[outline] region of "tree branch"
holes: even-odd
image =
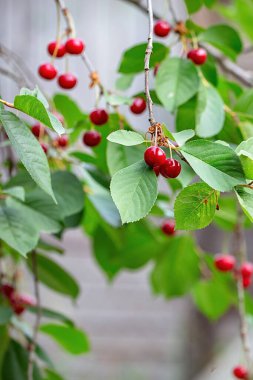
[[[231,61],[222,55],[220,52],[213,48],[209,46],[205,46],[205,48],[217,61],[219,65],[224,71],[232,76],[242,83],[244,85],[248,87],[252,87],[253,83],[253,73],[249,71],[244,69],[235,63]],[[143,12],[147,12],[146,8],[143,5],[139,0],[119,0],[133,5]],[[153,15],[154,15],[154,19],[159,19],[162,17],[161,16],[154,12]]]
[[[152,0],[147,0],[148,11],[149,17],[149,31],[148,42],[145,54],[145,60],[144,64],[145,74],[145,93],[148,107],[149,115],[149,121],[151,126],[155,124],[156,123],[154,118],[153,109],[153,102],[150,94],[149,83],[149,72],[150,58],[152,53],[153,47],[153,15]]]
[[[37,265],[37,260],[36,251],[34,250],[31,255],[32,259],[32,269],[33,273],[34,289],[35,293],[37,310],[33,332],[33,337],[30,348],[29,352],[28,365],[28,380],[33,380],[34,355],[37,343],[38,331],[39,331],[41,316],[41,304],[39,286],[38,274]]]

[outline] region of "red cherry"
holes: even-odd
[[[155,166],[154,168],[153,166],[153,170],[158,178],[159,175],[160,173],[160,167],[159,166]]]
[[[34,124],[31,128],[31,130],[34,136],[38,138],[43,137],[46,133],[45,127],[41,124],[39,123]]]
[[[205,49],[201,48],[197,48],[199,49],[194,49],[189,51],[187,55],[187,58],[197,65],[203,65],[206,61],[207,57],[207,53]]]
[[[83,143],[88,146],[90,147],[94,147],[98,145],[101,141],[102,136],[101,135],[99,132],[93,130],[91,131],[87,131],[83,136]]]
[[[156,76],[158,72],[160,65],[161,64],[156,64],[154,67],[154,76]]]
[[[251,277],[253,274],[253,264],[249,262],[244,262],[246,263],[243,263],[240,269],[241,274],[243,278]]]
[[[12,285],[8,284],[4,284],[0,287],[0,291],[6,298],[10,298],[15,291],[14,287]]]
[[[181,170],[181,164],[176,160],[172,158],[168,158],[163,165],[160,166],[160,174],[166,178],[175,178],[180,174]]]
[[[250,287],[252,282],[252,281],[251,277],[243,277],[242,281],[244,289],[246,289]]]
[[[68,39],[65,45],[65,50],[66,48],[67,53],[71,54],[75,54],[77,55],[82,53],[85,47],[84,43],[81,39],[75,38],[70,38],[72,39]]]
[[[130,110],[135,114],[140,114],[145,111],[146,107],[146,102],[143,98],[139,97],[137,98],[135,98],[131,106],[130,105]]]
[[[155,167],[162,165],[166,160],[166,155],[164,151],[160,148],[156,146],[152,146],[148,148],[147,148],[144,154],[144,159],[147,165],[154,168]]]
[[[225,272],[233,270],[235,266],[235,258],[232,256],[228,254],[219,254],[221,255],[216,255],[214,262],[216,267],[219,271]]]
[[[23,294],[13,293],[11,297],[10,298],[10,303],[15,314],[20,315],[25,311],[26,307],[31,306],[35,306],[36,304],[36,302],[34,298],[27,294]]]
[[[46,144],[42,142],[41,144],[40,144],[45,154],[47,154],[48,150],[48,148],[47,144]]]
[[[238,379],[247,380],[248,378],[248,372],[246,368],[242,366],[238,366],[234,368],[233,371],[234,376]]]
[[[66,135],[62,135],[64,136],[59,136],[56,140],[56,142],[55,140],[57,146],[61,148],[64,148],[68,146],[68,141],[69,143],[68,136]]]
[[[108,112],[106,110],[102,109],[96,109],[92,111],[89,116],[91,122],[96,125],[99,126],[106,124],[109,118]]]
[[[59,44],[57,48],[57,52],[56,53],[55,50],[57,45],[57,42],[55,41],[49,43],[47,49],[48,49],[48,53],[52,56],[54,55],[54,51],[57,58],[60,58],[64,56],[66,51],[65,49],[65,45],[63,44]]]
[[[54,79],[55,78],[57,74],[57,70],[56,69],[53,65],[49,63],[45,63],[45,64],[40,65],[38,71],[40,76],[45,79],[50,80]]]
[[[71,89],[76,86],[77,81],[77,77],[70,73],[66,73],[61,75],[58,77],[58,83],[61,88],[67,89]]]
[[[164,222],[161,228],[161,229],[165,235],[171,236],[175,234],[175,222],[172,220],[168,220]]]
[[[171,30],[171,26],[170,25],[167,21],[163,20],[158,20],[155,24],[154,29],[154,33],[159,37],[167,37]]]

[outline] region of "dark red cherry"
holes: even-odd
[[[69,142],[68,137],[67,135],[61,135],[63,136],[59,136],[55,141],[57,146],[61,148],[65,148],[67,147]]]
[[[181,164],[176,160],[172,158],[168,158],[160,167],[160,174],[166,178],[175,178],[180,174],[181,170]]]
[[[164,222],[161,228],[164,234],[167,234],[165,235],[171,236],[175,234],[175,222],[172,220],[168,220]]]
[[[242,282],[244,289],[246,289],[250,287],[252,283],[252,281],[251,277],[244,277],[242,278]]]
[[[58,77],[58,83],[61,88],[66,89],[71,89],[76,86],[77,81],[77,77],[70,73],[66,73],[61,75]]]
[[[73,54],[78,55],[82,53],[85,47],[84,43],[81,39],[75,38],[70,38],[72,39],[68,39],[65,45],[66,52],[70,54]]]
[[[160,167],[159,166],[155,166],[154,168],[153,166],[153,170],[158,178],[159,175],[160,173]]]
[[[13,286],[9,284],[2,284],[0,288],[1,295],[2,293],[6,298],[10,298],[13,293],[15,292],[15,290]]]
[[[248,373],[247,369],[243,366],[240,365],[238,366],[233,369],[233,373],[236,378],[238,379],[247,380],[248,378]]]
[[[146,107],[146,102],[143,98],[139,97],[137,98],[135,98],[131,106],[130,105],[130,110],[135,114],[140,114],[145,111]]]
[[[220,255],[216,255],[215,258],[214,262],[216,267],[219,271],[226,272],[233,270],[236,262],[234,257],[232,255],[226,254],[218,254]]]
[[[34,124],[31,128],[31,130],[34,136],[38,138],[43,136],[45,132],[45,128],[39,123]]]
[[[60,58],[64,56],[66,51],[65,50],[65,44],[60,44],[57,46],[57,41],[54,41],[49,43],[47,49],[48,49],[48,53],[52,56],[54,55],[54,52],[57,58]],[[57,47],[57,52],[56,49],[56,45]]]
[[[160,148],[156,146],[152,146],[148,148],[147,148],[144,154],[144,159],[147,165],[154,168],[155,167],[162,165],[166,160],[166,155],[164,151]]]
[[[101,138],[102,138],[100,133],[94,130],[90,130],[92,131],[87,131],[83,136],[83,143],[88,146],[90,147],[94,147],[97,146],[101,142]]]
[[[92,111],[89,116],[90,117],[90,121],[94,124],[98,126],[100,126],[106,124],[109,118],[108,112],[104,109],[96,109]]]
[[[158,20],[155,24],[154,28],[154,32],[156,36],[161,37],[167,37],[171,30],[171,26],[170,25],[167,21],[163,20]]]
[[[57,74],[57,70],[56,69],[53,65],[49,63],[45,63],[45,64],[40,65],[38,71],[40,76],[45,79],[50,80],[54,79],[55,78]]]
[[[197,65],[203,65],[206,61],[207,57],[207,53],[205,49],[201,48],[197,48],[199,49],[194,49],[189,51],[187,55],[188,59],[189,59],[194,63]]]

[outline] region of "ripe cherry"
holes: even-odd
[[[68,136],[66,135],[61,135],[63,136],[59,136],[55,141],[57,146],[61,148],[66,148],[68,145],[69,139],[68,141]]]
[[[154,168],[153,166],[153,170],[158,178],[159,175],[160,173],[160,167],[159,166],[155,166]]]
[[[57,71],[55,67],[50,63],[47,63],[40,65],[38,71],[40,76],[45,79],[50,80],[51,80],[55,78],[57,74]]]
[[[40,143],[42,150],[43,148],[44,153],[47,154],[48,152],[48,145],[42,142],[41,141],[41,145]]]
[[[249,262],[244,262],[246,263],[243,263],[240,269],[241,274],[243,278],[251,277],[253,274],[253,264]]]
[[[203,65],[206,61],[207,57],[207,53],[205,49],[201,48],[197,48],[199,49],[194,49],[189,51],[187,55],[187,58],[191,60],[191,61],[197,65]]]
[[[58,83],[61,88],[67,89],[71,89],[76,86],[77,80],[76,76],[70,73],[66,73],[61,75],[58,77]]]
[[[154,32],[156,36],[161,37],[167,37],[171,30],[171,26],[170,25],[167,21],[163,20],[158,20],[155,25],[154,28]]]
[[[164,234],[170,236],[171,236],[175,234],[175,222],[172,220],[168,220],[164,222],[161,228]]]
[[[143,98],[139,97],[135,98],[131,106],[130,105],[130,110],[135,114],[140,114],[145,111],[146,107],[146,102]]]
[[[34,298],[27,294],[23,294],[13,293],[10,298],[10,303],[13,310],[15,314],[20,315],[25,311],[26,307],[31,306],[35,306],[36,304],[36,302]]]
[[[180,174],[181,170],[181,164],[176,160],[172,158],[168,158],[160,167],[160,174],[166,178],[175,178]]]
[[[65,45],[66,52],[70,54],[73,54],[78,55],[82,53],[85,47],[85,46],[82,40],[77,38],[70,38],[72,39],[68,39]]]
[[[34,136],[38,138],[44,135],[45,130],[43,126],[39,123],[34,124],[31,128],[31,130]]]
[[[160,148],[156,146],[152,146],[148,148],[147,148],[144,154],[144,159],[147,165],[154,168],[155,167],[162,165],[166,160],[166,155],[164,151]]]
[[[88,146],[90,147],[94,147],[98,145],[101,141],[101,137],[102,138],[100,133],[94,130],[90,131],[87,131],[83,136],[83,143]]]
[[[48,49],[48,53],[52,56],[54,55],[54,52],[57,58],[60,58],[64,56],[66,51],[65,48],[65,44],[59,44],[58,47],[56,41],[54,41],[49,43],[47,49]],[[56,45],[57,47],[57,51],[55,53],[56,47]]]
[[[2,286],[0,288],[1,295],[2,293],[6,298],[10,298],[11,296],[15,291],[14,287],[12,285],[8,284],[2,284]]]
[[[238,366],[234,368],[233,371],[234,376],[238,379],[247,380],[248,378],[248,372],[246,368],[242,366]]]
[[[216,255],[214,262],[216,267],[219,271],[226,272],[233,270],[235,266],[235,258],[232,256],[228,254],[219,254],[221,255]]]
[[[98,126],[100,126],[106,124],[109,118],[108,112],[106,110],[102,109],[96,109],[92,111],[89,116],[90,117],[90,121],[94,124]]]

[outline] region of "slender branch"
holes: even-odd
[[[147,0],[148,11],[149,17],[149,29],[148,42],[145,54],[145,60],[144,64],[145,74],[145,93],[148,107],[149,115],[149,121],[151,126],[155,124],[156,122],[154,118],[153,109],[153,102],[150,94],[149,83],[149,72],[150,58],[152,54],[153,48],[153,13],[152,0]]]
[[[38,276],[36,251],[34,250],[31,255],[32,259],[32,268],[33,274],[34,288],[36,300],[37,309],[34,327],[33,332],[33,337],[29,352],[28,365],[28,380],[33,380],[34,355],[37,343],[38,333],[40,324],[41,316],[41,304],[39,286]]]
[[[252,373],[251,350],[249,342],[248,323],[246,318],[245,303],[245,294],[242,280],[242,276],[239,275],[237,279],[238,308],[239,313],[240,325],[240,333],[242,345],[243,350],[249,373],[251,379]],[[243,214],[241,209],[239,209],[238,214],[238,221],[235,228],[234,233],[233,252],[237,259],[240,266],[246,261],[247,257],[245,238],[243,228]]]
[[[231,61],[225,57],[218,51],[210,46],[205,45],[205,49],[216,59],[219,65],[225,72],[229,74],[235,78],[243,84],[248,87],[252,87],[253,83],[253,73],[249,71],[244,69],[235,63]],[[131,4],[132,4],[138,8],[143,12],[147,12],[146,8],[141,4],[139,0],[119,0]],[[156,13],[153,13],[154,17],[154,19],[159,19],[162,17]]]

